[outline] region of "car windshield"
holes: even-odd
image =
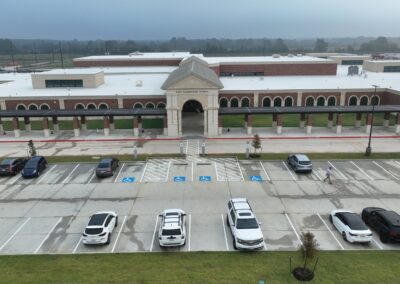
[[[11,164],[13,160],[9,159],[4,160],[2,161],[0,166],[5,165],[6,165],[6,166]]]
[[[179,229],[166,229],[162,230],[162,235],[165,236],[170,236],[181,235],[181,230]]]
[[[362,220],[357,214],[353,213],[345,213],[344,216],[346,217],[348,224],[349,227],[353,230],[368,230],[367,226],[366,226]]]
[[[108,163],[100,163],[98,166],[98,168],[109,168],[110,166],[110,164]]]
[[[36,168],[37,164],[37,160],[30,160],[30,162],[29,160],[25,166],[26,169],[32,169]]]
[[[103,224],[105,220],[108,215],[109,214],[96,214],[92,216],[89,222],[88,226],[99,226],[103,225]]]
[[[254,218],[250,218],[246,219],[237,219],[237,223],[236,228],[239,229],[255,229],[259,228],[259,226],[256,219]]]
[[[101,233],[102,233],[103,229],[101,228],[86,228],[85,233],[85,234],[90,235],[97,235]]]

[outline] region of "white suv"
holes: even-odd
[[[83,238],[82,240],[83,244],[87,245],[92,244],[109,244],[111,239],[111,235],[114,229],[118,224],[118,217],[116,213],[112,211],[102,211],[92,215],[86,228],[83,234]]]
[[[263,235],[258,222],[246,198],[233,198],[228,202],[227,225],[230,227],[233,238],[233,247],[236,249],[260,249],[264,247],[264,242]]]
[[[159,245],[162,247],[183,246],[186,242],[186,228],[185,223],[186,215],[184,211],[180,209],[166,209],[163,213],[159,215],[161,219],[158,235],[159,235]]]

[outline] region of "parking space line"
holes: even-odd
[[[318,216],[328,230],[332,236],[336,241],[342,250],[344,250],[344,247],[343,246],[336,237],[329,227],[320,215],[321,214],[317,213]]]
[[[266,176],[268,181],[272,181],[271,180],[266,170],[261,161],[259,162]]]
[[[382,251],[383,247],[373,238],[372,239],[372,240]]]
[[[301,245],[303,246],[303,244],[301,240],[299,235],[296,230],[287,213],[284,213],[287,219],[295,234]]]
[[[120,224],[120,229],[115,240],[114,244],[112,248],[111,253],[114,253],[115,248],[119,238],[124,226],[127,216],[125,216],[121,225]]]
[[[186,156],[188,154],[189,142],[188,138],[186,141],[186,145],[185,154]]]
[[[328,163],[333,168],[334,168],[336,172],[337,172],[344,178],[342,179],[348,180],[348,178],[340,171],[333,165],[334,164],[329,161],[328,162]]]
[[[146,163],[141,177],[140,181],[141,183],[143,179],[147,168],[148,162],[147,160]]]
[[[169,161],[168,165],[167,172],[165,180],[166,183],[168,181],[171,164],[171,161]]]
[[[319,175],[315,170],[312,170],[312,172],[321,182],[322,180],[322,179]]]
[[[191,249],[191,214],[189,214],[189,223],[188,238],[188,251],[192,250]]]
[[[154,240],[155,240],[155,236],[157,228],[159,218],[158,214],[156,217],[156,221],[154,230],[152,238],[152,240],[150,248],[150,252],[152,252],[153,248]]]
[[[240,177],[242,181],[244,181],[244,177],[242,171],[241,166],[240,166],[238,161],[236,157],[236,164],[239,169],[240,173]]]
[[[49,237],[54,230],[61,221],[62,219],[62,217],[60,217],[56,223],[51,229],[43,240],[34,252],[34,254],[37,254],[40,249],[45,242]]]
[[[0,252],[15,236],[26,224],[27,223],[28,223],[31,218],[30,216],[18,229],[14,232],[0,248]]]
[[[18,180],[22,178],[22,177],[21,173],[18,177],[13,177],[6,182],[7,185],[14,185]]]
[[[114,181],[115,184],[117,182],[119,177],[121,173],[123,168],[124,168],[125,164],[124,162],[120,168],[120,170],[119,170],[117,175]]]
[[[399,178],[397,177],[388,170],[384,168],[384,167],[377,163],[378,162],[373,161],[373,163],[379,167],[394,178],[394,179],[399,180]]]
[[[77,250],[79,245],[83,239],[82,235],[79,240],[72,253],[75,254]]]
[[[191,179],[192,183],[194,180],[194,162],[190,163],[192,164]]]
[[[226,225],[224,219],[223,214],[221,214],[221,217],[224,234],[226,247],[227,252],[228,250],[229,252],[229,249],[227,237],[226,233],[225,226]]]
[[[284,165],[286,169],[287,169],[291,176],[294,181],[298,180],[296,178],[292,173],[284,161],[281,162],[284,164]]]
[[[42,179],[39,179],[38,183],[41,183],[43,179],[44,180],[47,176],[53,169],[57,167],[57,164],[55,165],[46,172],[41,178]]]
[[[375,180],[370,176],[362,169],[356,164],[352,161],[349,162],[354,166],[360,171],[369,179],[371,180],[369,181],[371,181]]]
[[[77,168],[78,168],[80,164],[77,164],[67,177],[62,181],[62,184],[66,183],[72,175]]]
[[[214,166],[217,178],[217,181],[221,181],[220,177],[219,176],[217,166],[215,160],[214,162]]]
[[[91,183],[91,182],[95,176],[95,172],[94,171],[91,177],[87,183],[87,184]]]

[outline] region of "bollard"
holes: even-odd
[[[137,147],[135,144],[133,151],[134,155],[134,159],[137,159]]]
[[[183,155],[183,142],[180,142],[180,155],[184,156]]]
[[[246,158],[249,158],[250,150],[250,143],[248,140],[246,143]]]
[[[206,146],[204,141],[203,141],[201,146],[202,148],[202,154],[204,157],[205,153],[205,146]]]

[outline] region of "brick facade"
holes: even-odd
[[[153,103],[155,106],[156,108],[159,103],[163,103],[166,104],[166,98],[162,97],[158,98],[151,98],[145,99],[147,98],[137,99],[123,99],[123,108],[133,108],[133,107],[136,103],[140,103],[144,106],[148,103]]]
[[[24,105],[28,108],[30,104],[34,104],[38,106],[40,109],[40,105],[43,104],[47,104],[50,108],[51,109],[59,109],[59,103],[58,99],[56,100],[50,100],[32,99],[28,99],[24,100],[6,100],[5,105],[6,103],[6,109],[9,110],[15,110],[19,104],[23,104]]]
[[[75,105],[79,104],[78,103],[82,104],[86,107],[87,105],[91,103],[96,105],[97,107],[98,108],[101,103],[103,103],[107,104],[109,108],[115,109],[118,108],[118,100],[116,99],[71,99],[66,99],[64,103],[65,105],[65,109],[75,109]]]
[[[74,67],[117,67],[140,66],[178,66],[181,61],[180,59],[175,59],[173,60],[135,60],[108,60],[78,61],[73,61]]]

